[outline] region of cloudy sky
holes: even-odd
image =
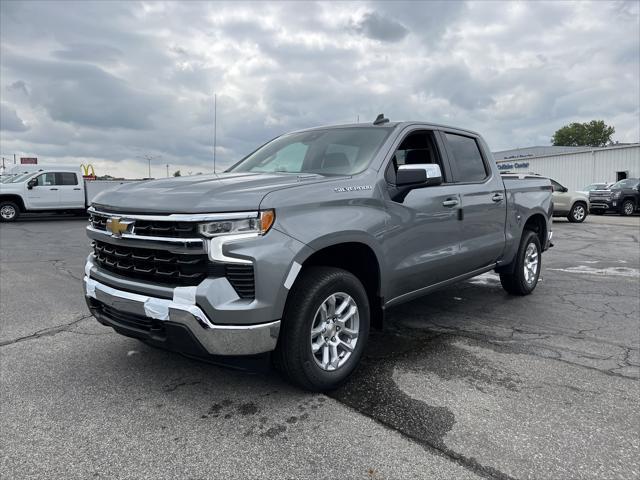
[[[482,131],[494,151],[522,146],[547,145],[555,129],[569,122],[602,119],[616,128],[615,140],[632,143],[640,140],[640,31],[638,2],[409,2],[309,3],[297,2],[223,3],[99,2],[1,1],[0,154],[13,158],[13,154],[39,157],[40,162],[94,163],[98,174],[146,176],[146,155],[154,156],[152,176],[166,176],[166,164],[185,173],[212,170],[213,92],[218,92],[218,166],[229,165],[266,140],[289,130],[325,124],[371,121],[382,111],[393,120],[422,119]]]

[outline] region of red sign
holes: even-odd
[[[35,157],[21,157],[20,160],[20,164],[37,164],[37,158]]]

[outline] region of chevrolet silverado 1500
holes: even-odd
[[[536,176],[500,175],[483,137],[471,131],[420,122],[389,123],[384,120],[368,124],[322,127],[289,133],[270,141],[221,174],[176,178],[125,185],[97,196],[91,207],[87,233],[94,243],[85,268],[84,286],[87,303],[96,320],[120,333],[151,344],[194,356],[258,354],[271,351],[275,365],[293,382],[312,391],[338,387],[356,368],[365,347],[370,327],[381,327],[385,309],[491,270],[498,272],[505,291],[522,296],[534,291],[540,274],[542,252],[550,246],[552,205],[550,180]]]

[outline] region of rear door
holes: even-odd
[[[459,274],[471,272],[494,263],[502,256],[505,245],[506,200],[503,181],[495,169],[488,163],[493,160],[480,138],[461,131],[442,131],[441,136],[446,149],[453,174],[453,183],[461,199],[460,210],[461,221],[459,265],[458,270]]]
[[[27,189],[26,192],[28,208],[38,209],[42,210],[47,209],[55,209],[59,208],[60,202],[60,192],[56,182],[56,176],[55,172],[47,172],[34,177],[37,183],[31,189]]]
[[[56,185],[58,186],[60,194],[60,204],[61,208],[81,209],[85,207],[85,203],[84,194],[82,186],[79,182],[78,175],[74,172],[56,172]]]
[[[441,167],[444,183],[440,185],[411,190],[402,201],[389,197],[386,201],[388,220],[382,243],[390,274],[389,290],[386,294],[390,300],[440,282],[455,275],[451,273],[457,262],[456,258],[460,251],[459,239],[460,233],[457,205],[460,199],[455,186],[451,184],[451,173],[437,135],[433,130],[413,129],[404,134],[393,155],[385,166],[385,178],[389,191],[392,193],[398,166],[405,164],[437,163]]]

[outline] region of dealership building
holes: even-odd
[[[493,154],[500,171],[515,173],[535,173],[554,179],[571,190],[580,190],[592,183],[611,183],[624,178],[640,178],[640,143],[633,144],[616,144],[602,148],[541,146],[524,148],[495,152]]]

